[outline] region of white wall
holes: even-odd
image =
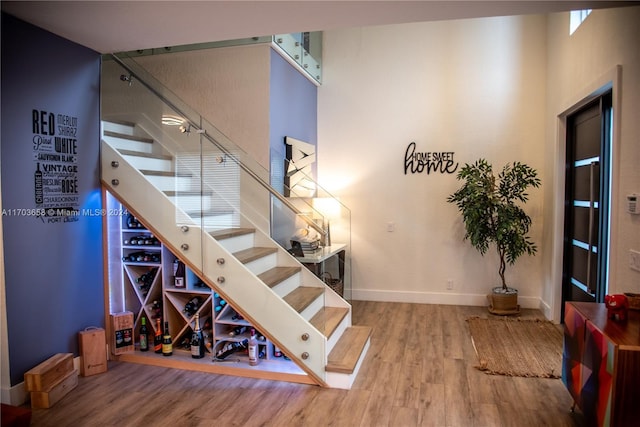
[[[548,20],[548,97],[546,119],[546,172],[554,186],[545,187],[545,209],[544,214],[545,228],[544,251],[545,281],[542,296],[554,318],[560,319],[560,294],[562,243],[562,225],[559,220],[563,208],[559,203],[563,192],[564,155],[561,122],[558,116],[605,85],[613,85],[614,107],[614,130],[612,199],[611,214],[612,223],[611,240],[610,293],[640,292],[640,273],[629,268],[628,254],[630,249],[640,250],[640,216],[633,216],[625,212],[624,200],[626,195],[633,192],[640,193],[640,123],[639,119],[640,89],[640,7],[627,7],[616,9],[595,10],[570,38],[568,32],[569,13],[551,14]],[[620,74],[615,68],[620,65]]]
[[[492,252],[483,258],[463,239],[462,223],[454,205],[446,203],[446,197],[460,187],[453,174],[404,174],[404,156],[408,143],[415,141],[419,152],[453,151],[460,166],[484,156],[500,168],[506,161],[524,161],[540,172],[544,186],[549,185],[544,174],[545,148],[546,16],[520,16],[357,28],[324,32],[323,51],[323,84],[319,91],[318,162],[319,183],[340,198],[352,211],[353,299],[484,305],[487,292],[499,283],[496,255]],[[507,281],[520,290],[520,305],[538,308],[543,285],[542,256],[525,257],[507,270]],[[532,239],[540,245],[542,238],[543,190],[533,190],[527,210],[533,220]],[[395,231],[387,232],[388,222],[395,223]],[[448,279],[454,280],[453,290],[447,290]]]

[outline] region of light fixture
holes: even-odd
[[[339,221],[341,213],[341,208],[340,203],[336,198],[330,197],[317,197],[312,199],[312,203],[313,209],[321,215],[321,218],[315,220],[317,224],[321,227],[324,233],[321,240],[321,246],[331,246],[330,220],[334,220]]]
[[[133,77],[132,74],[127,75],[123,74],[120,76],[120,80],[124,82],[128,82],[128,85],[131,86],[133,81]]]
[[[181,117],[173,115],[163,115],[161,121],[163,125],[174,126],[180,126],[184,123],[184,119]]]

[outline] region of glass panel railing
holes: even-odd
[[[176,241],[183,241],[171,249],[173,253],[188,250],[191,268],[201,272],[203,263],[201,240],[200,236],[187,235],[182,228],[197,224],[189,215],[201,211],[201,186],[198,179],[200,164],[200,143],[177,125],[184,110],[176,108],[164,102],[115,61],[104,61],[102,69],[102,118],[113,130],[104,130],[106,138],[117,155],[127,158],[131,171],[123,164],[118,165],[118,173],[128,180],[118,179],[121,184],[133,183],[130,185],[118,185],[118,191],[129,193],[126,202],[129,209],[140,216],[154,219],[156,233],[179,237]],[[153,198],[155,206],[145,202],[149,195],[144,186],[146,182],[151,183],[160,197]]]
[[[280,228],[276,234],[280,236],[293,236],[288,242],[280,241],[281,246],[293,249],[295,240],[301,236],[307,237],[307,240],[317,241],[318,249],[303,251],[302,255],[298,252],[295,257],[304,264],[321,264],[318,270],[318,274],[325,283],[343,298],[348,301],[352,299],[351,282],[351,210],[328,191],[303,172],[295,172],[302,175],[304,180],[313,183],[313,194],[308,194],[306,185],[301,191],[294,187],[285,186],[285,191],[288,195],[288,199],[295,207],[295,211],[288,211],[282,208],[278,202],[274,200],[273,217],[275,222],[279,219]]]
[[[121,57],[125,56],[131,58],[199,50],[241,46],[270,43],[278,48],[279,52],[287,57],[304,73],[320,85],[322,81],[322,31],[303,32],[237,39],[184,45],[168,46],[158,48],[142,49],[116,54]]]
[[[322,81],[322,66],[321,62],[322,54],[322,32],[298,32],[300,33],[278,34],[273,36],[274,43],[294,62],[299,66],[310,76],[320,84]]]
[[[152,181],[160,198],[159,202],[144,190],[130,189],[127,198],[147,215],[157,221],[159,234],[167,234],[172,254],[185,256],[190,270],[224,284],[224,277],[220,277],[220,264],[229,253],[219,245],[212,245],[210,232],[233,228],[255,228],[272,237],[275,228],[283,238],[275,239],[286,251],[293,252],[292,242],[302,229],[314,239],[296,239],[300,243],[318,243],[319,249],[315,252],[313,246],[305,247],[299,257],[313,263],[321,259],[323,269],[317,273],[327,284],[347,299],[351,298],[350,239],[350,211],[317,184],[314,197],[289,189],[287,197],[270,185],[270,173],[249,155],[151,76],[132,59],[111,57],[103,60],[102,81],[102,116],[104,121],[124,122],[154,141],[150,152],[145,157],[169,160],[167,169],[157,170],[156,166],[138,166],[125,178],[133,182]],[[264,294],[253,296],[254,302],[261,306],[261,312],[269,312],[273,291],[265,286]],[[305,353],[303,343],[296,337],[283,344],[293,352]],[[292,265],[293,258],[277,255],[279,264]],[[316,369],[323,370],[324,366],[317,356],[304,364],[320,363]],[[244,278],[247,268],[238,268],[233,272]],[[172,315],[179,320],[183,314],[177,312]],[[176,297],[177,305],[187,302]],[[158,175],[158,183],[148,177]],[[321,320],[317,329],[325,330]],[[229,288],[229,296],[238,290]],[[103,160],[103,177],[107,168]],[[264,242],[257,238],[256,247]],[[299,316],[298,312],[292,311],[291,316]],[[323,287],[318,283],[312,286]]]

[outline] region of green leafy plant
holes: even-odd
[[[463,186],[447,198],[447,202],[455,203],[462,216],[465,228],[465,238],[484,256],[491,244],[495,244],[499,257],[499,273],[504,291],[508,290],[505,278],[505,271],[507,263],[511,265],[523,254],[533,255],[537,252],[537,248],[528,235],[532,220],[517,203],[527,203],[529,195],[526,191],[530,187],[538,188],[541,182],[535,169],[520,162],[507,163],[495,179],[491,164],[484,159],[479,159],[473,164],[467,164],[458,171],[456,178],[463,182]]]

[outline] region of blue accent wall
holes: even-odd
[[[104,327],[104,310],[101,203],[99,171],[100,111],[100,54],[2,13],[1,94],[1,171],[5,281],[11,386],[22,382],[24,373],[56,353],[72,353],[78,355],[77,333],[89,326]],[[69,174],[78,183],[59,191],[77,196],[78,215],[74,218],[33,216],[35,209],[46,204],[36,204],[35,173],[39,156],[33,142],[51,140],[57,136],[74,139],[73,147],[59,148],[50,152],[56,155],[64,151],[75,159],[41,161],[40,165],[77,165],[77,171]],[[45,197],[53,192],[55,178],[46,181]],[[38,118],[34,127],[34,110]]]
[[[275,51],[271,49],[270,86],[270,163],[271,185],[276,189],[282,189],[284,180],[285,137],[289,136],[313,144],[317,146],[317,86],[312,83]],[[274,201],[272,209],[272,237],[285,247],[289,247],[289,239],[295,232],[291,226],[293,219],[289,217],[287,210],[279,206],[278,202]],[[313,170],[313,179],[317,178],[315,164]]]

